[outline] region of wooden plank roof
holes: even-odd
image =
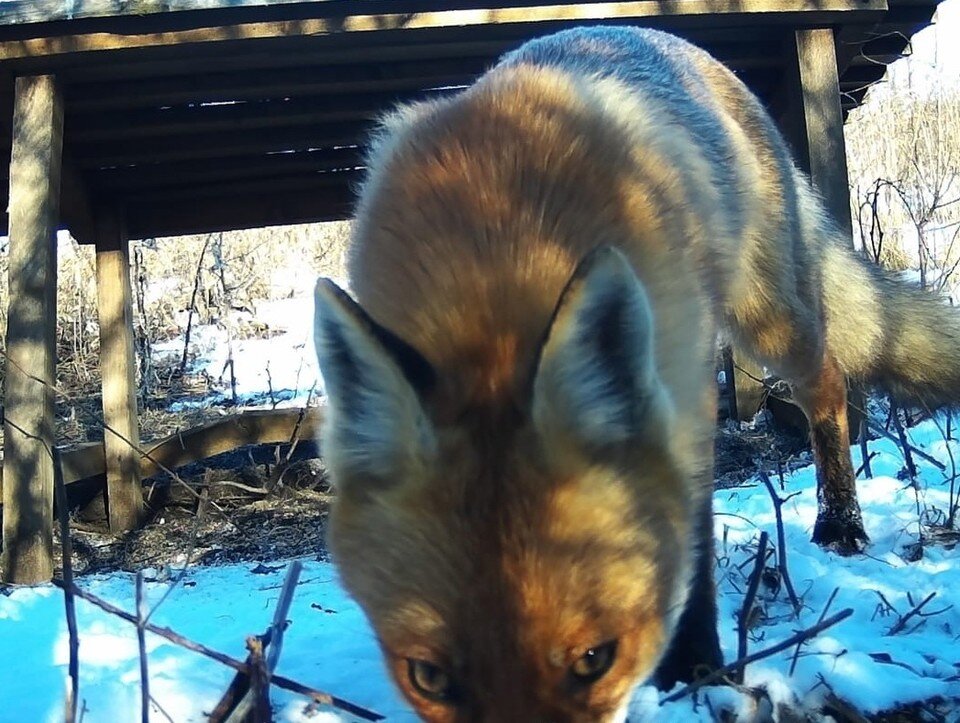
[[[133,238],[346,217],[350,211],[353,186],[361,176],[365,136],[377,114],[396,103],[455,91],[466,85],[505,52],[532,37],[577,24],[641,24],[676,32],[707,48],[733,68],[777,114],[785,111],[784,87],[791,68],[794,29],[827,26],[835,28],[845,111],[860,102],[867,87],[903,52],[911,35],[931,21],[937,0],[650,0],[576,3],[527,0],[231,0],[10,0],[0,3],[0,146],[9,154],[9,122],[16,74],[55,73],[65,100],[64,214],[68,225],[84,241],[99,207],[124,205]]]

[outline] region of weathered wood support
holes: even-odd
[[[57,264],[56,231],[59,218],[60,177],[62,148],[63,112],[61,96],[53,75],[16,78],[10,181],[9,301],[4,399],[3,534],[3,578],[7,583],[34,584],[50,580],[53,574],[52,552],[54,472],[52,450],[54,442],[54,397],[56,378],[56,290]]]
[[[323,408],[312,407],[304,409],[296,408],[248,411],[233,415],[186,430],[182,430],[161,440],[146,444],[139,461],[141,477],[147,477],[250,445],[283,443],[316,439],[322,422]],[[87,442],[62,450],[62,465],[64,480],[67,485],[89,478],[105,474],[104,448],[102,442]]]
[[[802,145],[798,150],[803,156],[814,184],[821,194],[831,215],[852,238],[852,226],[842,113],[834,32],[828,28],[795,31],[796,54],[799,72],[800,98],[803,111],[796,116],[803,122],[803,139],[798,139]]]
[[[799,73],[798,99],[802,106],[802,112],[797,113],[797,119],[803,123],[803,136],[799,144],[805,153],[801,161],[824,198],[828,210],[854,246],[849,184],[836,51],[836,39],[831,29],[796,31],[796,49]],[[866,405],[866,394],[862,386],[855,384],[848,391],[848,418],[852,441],[856,440]]]
[[[110,530],[119,532],[133,529],[139,524],[143,511],[143,499],[140,474],[139,433],[136,387],[136,365],[128,242],[124,211],[112,208],[98,212],[97,235],[97,277],[104,430],[104,447],[107,482],[107,508]]]

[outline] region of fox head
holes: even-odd
[[[315,341],[329,401],[321,444],[338,493],[327,536],[345,584],[370,619],[397,685],[422,718],[432,723],[479,721],[600,722],[622,720],[631,690],[652,673],[670,639],[687,595],[691,506],[687,480],[670,449],[673,408],[655,368],[652,312],[645,291],[626,259],[616,250],[601,248],[583,260],[565,288],[539,347],[522,403],[470,410],[452,420],[432,414],[432,395],[445,371],[433,368],[420,352],[379,325],[344,292],[325,279],[317,285]]]

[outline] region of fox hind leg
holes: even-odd
[[[845,555],[861,552],[868,541],[856,492],[855,478],[849,448],[849,437],[846,378],[835,360],[828,351],[824,355],[819,373],[806,383],[794,387],[794,395],[807,417],[810,425],[810,434],[817,472],[818,514],[812,538],[815,543]]]

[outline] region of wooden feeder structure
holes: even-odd
[[[377,115],[397,102],[457,92],[503,54],[530,38],[580,24],[643,25],[668,30],[696,42],[730,66],[766,103],[838,219],[850,226],[842,121],[891,62],[908,52],[909,38],[932,21],[937,0],[649,0],[571,3],[560,0],[29,0],[0,1],[0,152],[12,159],[0,182],[10,200],[0,220],[9,236],[9,305],[5,352],[2,575],[7,582],[37,583],[53,576],[52,548],[56,287],[56,232],[65,227],[79,243],[95,245],[102,362],[104,440],[66,475],[106,473],[109,523],[115,531],[129,530],[139,524],[143,505],[140,477],[154,465],[139,450],[129,253],[129,240],[348,218],[354,186],[363,173],[364,143]],[[276,429],[258,421],[255,432],[230,438],[239,443],[269,437]]]

